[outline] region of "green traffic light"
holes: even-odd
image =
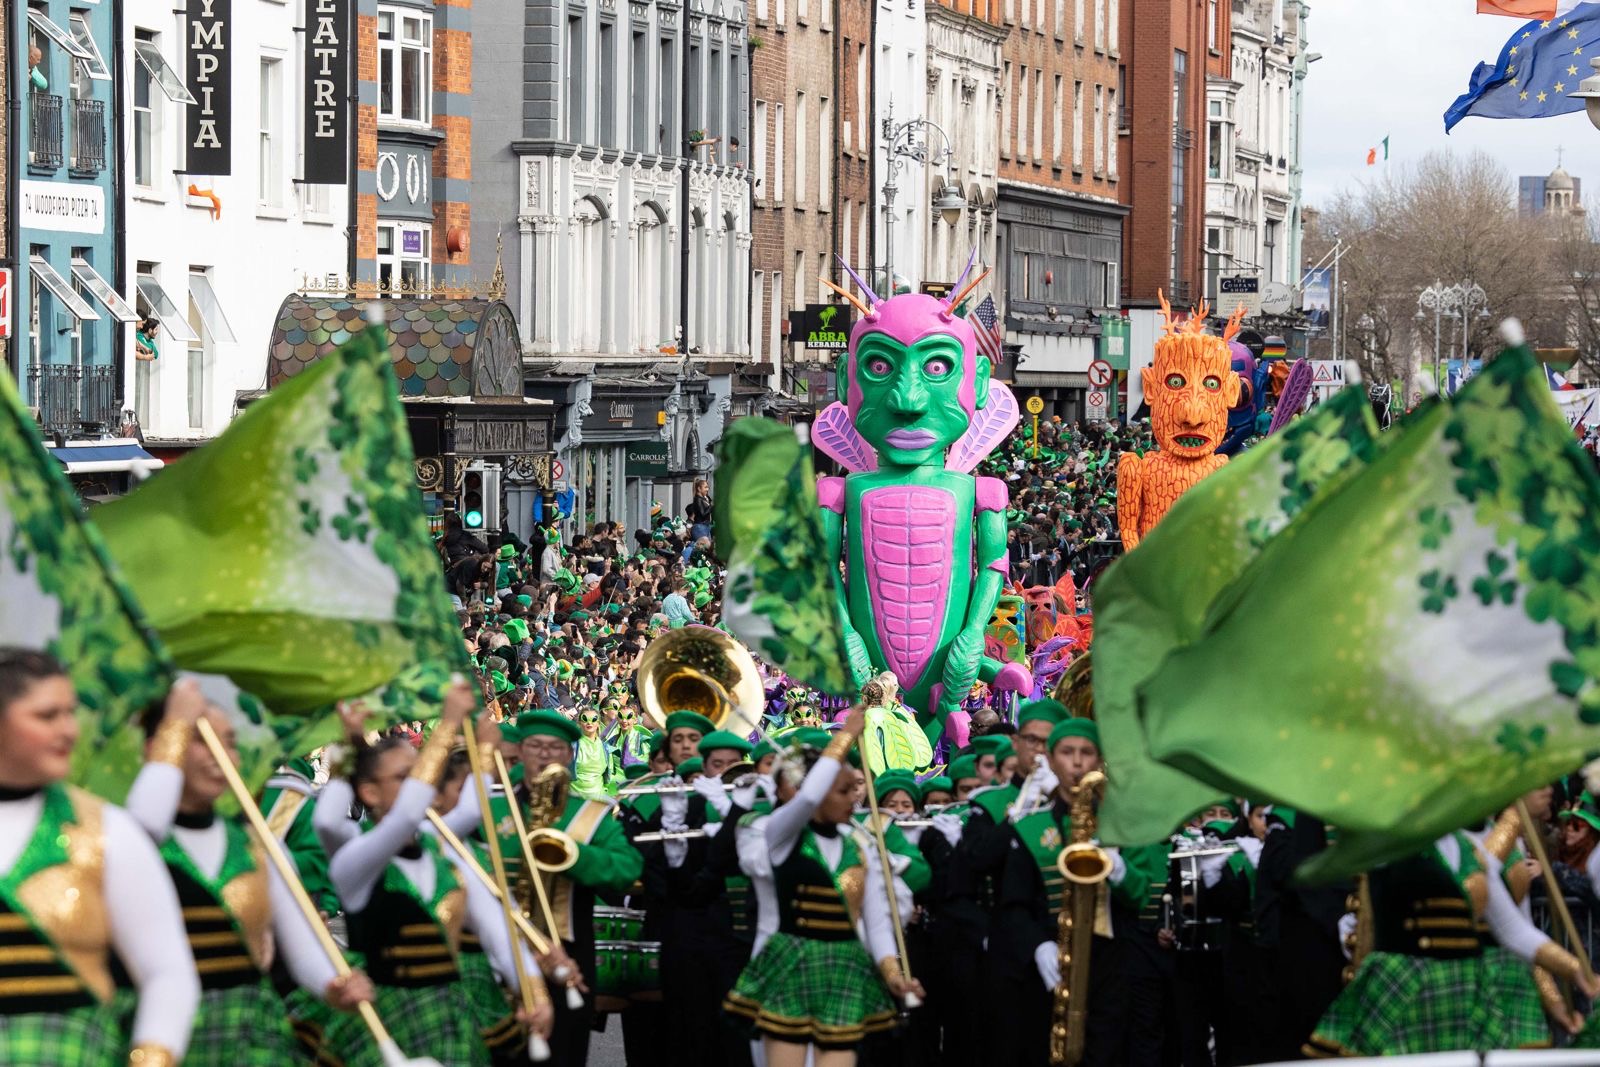
[[[475,510],[470,510],[465,513],[465,526],[472,528],[481,528],[483,525],[483,515],[481,511]]]

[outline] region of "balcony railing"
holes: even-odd
[[[75,171],[97,173],[105,169],[105,106],[103,101],[90,99],[71,99],[73,134],[73,153],[71,165]]]
[[[72,435],[102,433],[112,427],[118,415],[114,368],[109,366],[82,366],[66,364],[33,364],[28,367],[28,378],[39,412],[39,420],[46,433]]]
[[[59,168],[63,161],[63,125],[61,97],[52,94],[29,92],[30,120],[29,164],[43,168]]]

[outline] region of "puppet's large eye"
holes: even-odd
[[[866,361],[865,370],[868,375],[875,378],[881,378],[887,376],[892,370],[892,364],[888,359],[882,356],[873,356]]]
[[[927,360],[924,365],[924,372],[929,378],[942,379],[948,376],[953,369],[953,363],[946,357],[934,357]]]
[[[1170,389],[1182,389],[1186,384],[1186,380],[1182,374],[1175,373],[1167,375],[1166,384]]]
[[[1220,388],[1220,379],[1214,375],[1208,375],[1203,380],[1203,386],[1209,391],[1217,392]]]

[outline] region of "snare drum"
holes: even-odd
[[[597,943],[603,941],[619,942],[636,941],[642,938],[646,913],[640,910],[609,906],[596,906],[593,913],[594,937]]]
[[[634,995],[660,992],[660,942],[632,942],[626,946],[626,973],[629,992]]]
[[[599,996],[624,997],[628,991],[629,945],[623,942],[611,941],[596,941],[595,946],[596,970],[594,977],[595,993]]]

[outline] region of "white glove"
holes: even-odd
[[[759,779],[747,785],[737,787],[731,790],[732,803],[744,810],[748,811],[753,809],[759,794],[761,783]]]
[[[725,815],[731,806],[726,787],[720,778],[703,775],[692,784],[693,790],[699,795],[705,798],[709,806],[717,810],[719,814]]]
[[[1036,946],[1033,955],[1037,970],[1047,991],[1053,992],[1060,982],[1060,962],[1058,945],[1052,941],[1045,941]]]
[[[1199,857],[1199,867],[1203,883],[1206,888],[1215,887],[1220,881],[1222,872],[1229,858],[1228,853]]]
[[[941,833],[952,847],[957,847],[960,842],[963,828],[960,818],[954,814],[942,813],[931,817],[932,828]]]
[[[1340,917],[1337,928],[1341,950],[1347,960],[1353,958],[1352,946],[1353,942],[1352,936],[1357,928],[1357,916],[1352,912],[1347,912]]]
[[[1125,862],[1120,854],[1120,849],[1114,846],[1107,846],[1102,848],[1112,861],[1112,867],[1108,879],[1109,884],[1113,886],[1120,885],[1126,876],[1127,871]]]
[[[1242,850],[1253,867],[1258,867],[1264,842],[1254,837],[1243,837],[1238,839]]]
[[[686,828],[686,818],[688,802],[688,794],[681,792],[669,792],[660,794],[660,808],[662,829],[668,831],[682,830]],[[665,780],[665,784],[681,784],[679,779],[673,777]]]

